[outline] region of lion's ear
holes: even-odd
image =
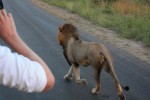
[[[60,27],[58,28],[61,33],[63,29],[62,28],[62,27]]]

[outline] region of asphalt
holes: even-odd
[[[88,82],[88,86],[84,88],[78,85],[72,80],[71,82],[67,82],[63,79],[64,75],[68,72],[69,66],[63,56],[62,52],[62,48],[58,45],[57,38],[57,28],[65,22],[65,21],[52,14],[49,13],[32,4],[30,0],[3,0],[5,9],[9,12],[11,12],[14,17],[16,25],[18,32],[21,37],[27,44],[30,47],[46,62],[52,71],[56,79],[56,83],[53,89],[47,93],[27,93],[21,92],[13,88],[4,87],[1,84],[0,89],[0,100],[119,100],[113,80],[107,73],[103,71],[101,75],[101,83],[102,87],[99,95],[92,95],[91,90],[95,85],[93,77],[93,71],[92,67],[85,68],[81,68],[81,78],[85,78]],[[126,85],[130,86],[130,91],[124,91],[126,96],[127,100],[150,100],[150,65],[139,60],[139,59],[132,56],[119,49],[114,47],[111,45],[104,43],[110,51],[113,57],[115,64],[115,70],[119,79],[121,84],[125,86]],[[102,42],[95,37],[85,32],[79,28],[80,33],[82,40]],[[1,45],[6,45],[1,39]]]

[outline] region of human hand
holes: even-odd
[[[17,35],[16,27],[12,16],[9,12],[8,15],[5,9],[1,9],[3,10],[0,10],[0,36],[4,41],[10,39],[15,36]]]

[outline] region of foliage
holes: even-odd
[[[150,0],[42,0],[50,4],[62,7],[70,10],[73,12],[78,14],[83,17],[95,22],[100,25],[106,27],[116,30],[119,34],[121,36],[127,38],[132,39],[136,41],[142,41],[146,46],[150,46],[150,7],[149,2]]]

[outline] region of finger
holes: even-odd
[[[13,17],[11,13],[8,13],[7,15],[14,26],[15,26],[15,23]]]
[[[8,13],[7,15],[8,17],[11,21],[12,22],[14,22],[13,18],[11,13]]]
[[[11,18],[12,17],[11,13],[8,13],[7,16]]]
[[[2,15],[2,10],[0,8],[0,18]]]
[[[7,14],[7,16],[11,19],[9,20],[13,20],[12,14],[10,13]]]
[[[6,17],[7,15],[7,13],[5,9],[2,9],[1,12],[2,15]]]

